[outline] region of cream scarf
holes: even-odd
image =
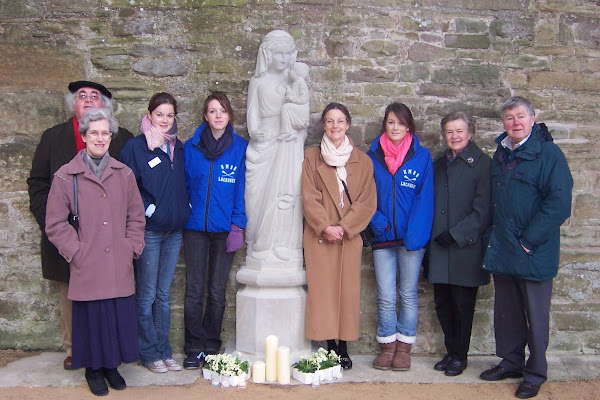
[[[326,164],[336,168],[336,175],[340,192],[340,207],[344,208],[344,187],[342,181],[347,184],[347,172],[345,166],[349,159],[353,148],[347,136],[345,136],[341,145],[337,149],[331,140],[326,134],[324,134],[321,143],[321,154]]]

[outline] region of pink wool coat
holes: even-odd
[[[133,258],[138,258],[145,246],[144,237],[145,219],[143,203],[138,188],[135,177],[130,168],[111,157],[100,179],[85,165],[80,151],[68,164],[61,167],[55,174],[48,197],[46,213],[46,234],[70,266],[70,279],[67,297],[71,300],[80,301],[96,300],[131,296],[135,291],[133,264]],[[68,216],[73,207],[74,198],[73,181],[73,174],[77,174],[78,192],[78,205],[80,221],[78,233],[68,222]]]

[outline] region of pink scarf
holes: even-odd
[[[383,150],[386,164],[390,172],[393,176],[402,164],[411,145],[412,141],[412,134],[408,131],[401,143],[397,146],[393,144],[387,133],[383,133],[380,137],[380,144]]]
[[[140,130],[145,136],[149,150],[154,150],[154,149],[162,147],[165,142],[168,143],[170,152],[169,153],[172,162],[173,158],[174,149],[177,133],[177,124],[174,120],[174,125],[167,133],[161,134],[156,128],[152,129],[153,127],[149,118],[145,113],[140,125]]]

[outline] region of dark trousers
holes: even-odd
[[[434,294],[435,308],[437,316],[444,334],[444,341],[447,353],[456,359],[462,360],[466,360],[470,344],[473,317],[478,289],[478,287],[469,287],[446,284],[434,284]]]
[[[202,232],[183,230],[184,253],[186,265],[186,289],[184,305],[185,339],[184,352],[203,352],[207,354],[217,353],[222,345],[220,337],[223,317],[226,303],[226,288],[233,259],[234,253],[226,253],[226,240],[229,232],[218,233]],[[205,294],[205,288],[207,286],[206,307],[203,306]]]
[[[509,371],[522,372],[525,380],[537,385],[544,383],[547,378],[547,369],[546,352],[549,340],[549,318],[553,279],[539,282],[527,280],[507,275],[493,274],[495,288],[494,321],[496,344],[496,354],[503,359],[499,365]],[[529,348],[529,357],[525,363],[525,345]]]

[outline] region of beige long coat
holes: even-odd
[[[334,167],[327,165],[322,158],[319,147],[306,148],[302,174],[302,192],[304,216],[304,232],[303,239],[307,276],[308,289],[306,313],[306,338],[313,340],[339,339],[349,341],[358,339],[359,333],[361,260],[362,244],[360,232],[366,228],[376,209],[376,193],[372,163],[368,156],[354,148],[346,165],[347,175],[347,185],[353,205],[344,194],[344,207],[340,207],[340,193]],[[322,235],[323,230],[330,225],[341,225],[346,233],[342,242],[332,243],[325,240]]]

